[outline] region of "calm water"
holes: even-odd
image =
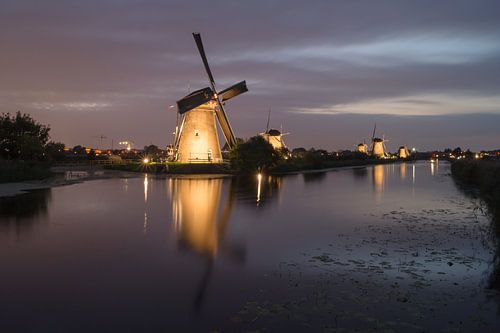
[[[3,332],[137,331],[142,330],[172,332],[257,329],[327,329],[362,327],[368,330],[391,329],[395,331],[434,331],[478,328],[482,331],[495,331],[500,323],[497,313],[498,295],[487,288],[494,253],[488,231],[489,221],[477,208],[477,203],[463,195],[454,185],[446,163],[399,164],[276,177],[244,179],[198,177],[186,178],[157,178],[145,175],[135,177],[96,180],[0,200],[0,321]]]

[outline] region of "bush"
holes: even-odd
[[[12,182],[28,180],[37,180],[46,178],[51,175],[50,168],[49,164],[47,162],[25,161],[16,161],[4,160],[0,159],[0,182]]]
[[[230,161],[231,165],[237,172],[244,173],[260,172],[267,170],[278,163],[281,159],[280,153],[275,150],[272,145],[267,142],[262,136],[254,136],[244,142],[239,142],[235,148],[230,152]]]

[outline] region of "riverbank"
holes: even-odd
[[[96,170],[77,170],[65,171],[59,170],[53,173],[48,177],[43,179],[13,182],[0,183],[0,198],[5,197],[11,197],[27,193],[31,191],[42,190],[51,188],[79,183],[85,181],[118,177],[122,178],[125,177],[137,177],[137,173],[132,173],[110,170],[105,170],[100,169]]]
[[[500,223],[500,160],[462,160],[451,163],[451,171],[452,175],[456,182],[462,187],[476,190],[478,194],[486,203],[490,212],[497,222]]]
[[[237,171],[233,169],[228,163],[220,164],[208,163],[204,164],[200,163],[185,164],[177,163],[152,163],[144,164],[137,163],[135,164],[119,164],[106,166],[105,169],[133,172],[176,175],[177,174],[213,174],[238,175]],[[314,164],[291,162],[284,162],[270,169],[267,173],[273,175],[281,175],[308,172],[322,172],[345,167],[354,167],[393,163],[405,161],[398,159],[366,159],[362,160],[348,160],[326,161],[319,164]]]
[[[500,160],[463,160],[452,162],[451,169],[452,176],[456,183],[464,192],[470,196],[479,198],[483,202],[488,214],[491,218],[491,226],[490,230],[491,236],[496,244],[496,253],[492,264],[494,268],[489,280],[489,288],[497,290],[500,290],[500,195]]]

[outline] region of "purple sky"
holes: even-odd
[[[271,125],[291,133],[286,139],[289,146],[319,147],[331,150],[354,148],[355,144],[369,139],[376,121],[379,137],[384,133],[391,151],[403,144],[423,150],[460,147],[474,150],[500,148],[500,3],[496,1],[402,1],[277,1],[267,0],[245,1],[49,1],[0,0],[0,112],[23,111],[52,126],[52,138],[72,146],[78,144],[97,146],[100,134],[108,137],[102,145],[111,146],[111,141],[132,140],[138,148],[150,143],[164,146],[171,142],[175,119],[175,108],[168,108],[189,91],[206,87],[208,82],[191,33],[201,32],[212,71],[220,89],[243,79],[247,80],[249,92],[227,102],[228,117],[238,137],[249,137],[265,129],[268,108],[272,109]]]

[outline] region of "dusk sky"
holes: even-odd
[[[292,133],[285,138],[290,147],[316,147],[330,150],[351,149],[364,139],[369,140],[376,121],[378,136],[386,135],[388,149],[394,152],[400,144],[425,150],[460,147],[474,150],[500,148],[500,1],[269,1],[49,1],[0,0],[0,112],[14,112],[19,110],[52,127],[52,138],[69,146],[79,144],[96,147],[99,142],[96,136],[105,135],[104,146],[111,146],[111,141],[131,140],[140,148],[151,143],[164,147],[172,142],[176,116],[175,102],[192,90],[208,86],[208,80],[191,33],[201,32],[214,77],[220,89],[245,79],[250,91],[226,103],[228,117],[238,137],[250,137],[265,129],[268,108],[272,109],[271,126]]]

